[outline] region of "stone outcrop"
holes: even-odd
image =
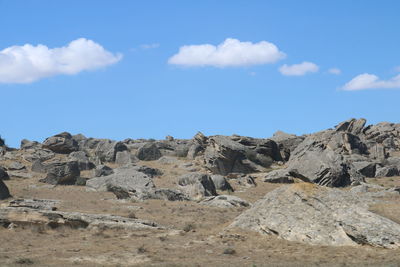
[[[256,231],[262,234],[274,235],[287,240],[301,242],[314,245],[341,246],[368,245],[387,248],[400,248],[400,225],[368,210],[368,205],[378,201],[369,193],[358,193],[320,186],[309,183],[299,183],[292,185],[285,185],[267,194],[249,209],[235,219],[230,228],[236,227]]]
[[[43,147],[48,149],[56,153],[67,154],[68,154],[79,149],[78,144],[72,137],[70,133],[66,132],[64,132],[48,138],[43,142]]]
[[[48,173],[45,178],[39,181],[43,182],[55,185],[71,185],[76,183],[77,179],[80,175],[80,171],[79,166],[77,161],[69,161],[65,162],[58,162],[52,163],[46,166],[44,170]]]
[[[0,200],[6,199],[11,197],[11,195],[8,188],[5,183],[4,183],[2,179],[0,179]]]

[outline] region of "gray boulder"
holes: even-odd
[[[220,175],[210,175],[211,179],[213,182],[215,186],[216,190],[226,191],[230,191],[232,192],[234,191],[232,187],[224,176]]]
[[[0,179],[0,200],[3,200],[11,197],[9,190],[5,183],[4,183],[2,179]]]
[[[190,173],[182,175],[178,179],[178,184],[183,192],[192,199],[200,199],[206,196],[213,196],[217,195],[216,189],[214,184],[211,178],[207,174],[199,173]]]
[[[367,245],[388,248],[400,248],[400,225],[368,210],[368,205],[377,201],[367,194],[350,192],[332,188],[322,187],[308,183],[301,183],[292,185],[282,186],[267,194],[249,209],[236,218],[229,228],[237,227],[269,235],[276,235],[283,239],[315,245],[330,246],[344,246]]]
[[[42,182],[51,184],[56,185],[70,185],[75,184],[77,179],[80,175],[80,173],[79,166],[77,161],[68,161],[66,162],[57,162],[46,165],[46,169],[47,175],[45,178],[40,180]]]
[[[137,154],[137,158],[141,160],[146,161],[158,160],[162,155],[155,143],[147,143],[138,149]]]
[[[71,134],[67,132],[64,132],[48,138],[43,142],[43,147],[48,149],[56,153],[64,154],[68,154],[79,149],[78,143],[72,138]]]
[[[116,164],[123,165],[133,163],[138,161],[138,159],[127,150],[123,151],[120,151],[116,153],[116,157],[115,162]]]
[[[100,159],[101,162],[115,162],[117,152],[120,152],[128,150],[128,148],[124,143],[120,142],[113,141],[106,139],[100,139],[95,140],[95,139],[90,140],[86,141],[89,142],[93,141],[93,144],[87,143],[86,145],[90,147],[95,146],[95,147],[94,151],[96,156]]]
[[[95,177],[107,176],[112,174],[114,173],[113,169],[105,165],[99,165],[97,166],[96,167],[94,173]]]
[[[55,157],[55,155],[52,151],[45,149],[27,149],[29,150],[25,150],[22,156],[23,159],[30,162],[33,162],[37,160],[44,161],[51,159]]]
[[[375,177],[379,178],[380,177],[388,177],[399,176],[400,174],[398,168],[394,166],[388,166],[380,167],[381,166],[377,167],[375,174]]]
[[[142,172],[137,171],[131,166],[123,166],[123,167],[114,169],[114,173],[107,176],[98,177],[94,178],[88,180],[86,184],[87,189],[91,190],[100,191],[107,191],[112,192],[119,198],[125,198],[138,197],[146,192],[155,188],[152,178]]]
[[[280,151],[281,156],[283,160],[288,161],[290,157],[290,155],[295,149],[304,139],[305,137],[301,136],[297,136],[293,134],[289,134],[281,131],[278,131],[274,133],[272,138],[270,139],[277,143]]]
[[[96,167],[95,166],[89,159],[85,151],[77,151],[75,152],[71,152],[68,157],[70,161],[77,161],[79,166],[79,168],[81,171],[86,170],[90,170]]]
[[[264,182],[277,183],[294,183],[296,179],[306,182],[312,182],[306,177],[305,177],[299,173],[298,172],[298,171],[294,169],[292,170],[282,169],[278,169],[270,172],[265,176]]]
[[[180,190],[165,188],[154,188],[149,190],[143,191],[140,192],[135,195],[135,198],[139,200],[154,199],[164,200],[171,201],[185,201],[190,200],[190,198]]]
[[[0,180],[9,180],[10,178],[6,170],[2,167],[0,167]]]
[[[229,195],[218,195],[220,196],[215,196],[207,197],[203,200],[199,202],[200,204],[215,207],[223,208],[242,207],[249,207],[250,203],[238,197]]]
[[[371,178],[371,177],[375,177],[376,167],[376,163],[372,162],[364,161],[360,161],[362,162],[352,162],[352,165],[355,170],[365,176]]]
[[[41,148],[41,144],[39,142],[27,140],[28,139],[24,139],[22,140],[21,141],[20,148],[25,150],[28,149],[32,149]]]

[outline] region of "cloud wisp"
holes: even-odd
[[[160,46],[160,44],[158,43],[151,43],[149,44],[144,44],[140,45],[140,48],[145,50],[159,48]]]
[[[315,64],[311,62],[308,62],[304,61],[303,63],[290,65],[285,64],[279,68],[280,73],[286,76],[302,76],[308,73],[314,73],[319,71],[319,67]]]
[[[285,58],[285,54],[279,50],[277,46],[272,43],[266,41],[262,41],[257,43],[247,42],[242,42],[236,39],[228,38],[222,43],[216,46],[211,44],[191,45],[187,45],[180,47],[179,52],[168,59],[169,64],[193,67],[196,66],[231,67],[236,67],[256,65],[275,63],[281,59]]]
[[[339,69],[337,68],[330,68],[328,71],[328,73],[336,75],[339,75],[343,72]]]
[[[373,74],[365,73],[357,76],[347,83],[342,87],[343,90],[352,91],[358,90],[375,89],[389,89],[400,88],[400,74],[391,78],[391,79],[387,80],[383,80],[379,79],[379,77]]]
[[[0,83],[31,83],[44,78],[62,74],[72,75],[87,70],[92,70],[114,64],[123,58],[121,54],[114,54],[106,50],[99,44],[85,38],[81,38],[70,42],[67,46],[56,48],[49,48],[44,45],[40,45],[34,46],[30,44],[26,44],[22,46],[11,46],[0,51]]]

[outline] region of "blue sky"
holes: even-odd
[[[62,131],[112,139],[137,138],[162,138],[169,134],[178,138],[190,138],[199,130],[207,135],[220,134],[228,135],[235,134],[259,137],[269,137],[277,130],[299,134],[308,133],[332,127],[339,122],[352,117],[365,117],[370,124],[382,121],[399,122],[400,70],[400,36],[399,1],[344,1],[160,1],[106,1],[0,0],[0,79],[1,113],[0,134],[10,146],[19,147],[20,140],[24,138],[38,141]],[[228,46],[227,40],[234,40],[234,45]]]

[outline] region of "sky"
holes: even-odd
[[[19,147],[21,139],[41,141],[60,132],[81,133],[87,136],[120,140],[127,138],[147,138],[162,139],[169,135],[179,138],[190,138],[200,131],[207,135],[230,135],[235,134],[266,138],[278,130],[301,135],[329,128],[349,118],[366,118],[370,124],[382,121],[399,122],[400,72],[400,20],[398,15],[400,1],[344,0],[327,1],[313,0],[298,1],[236,0],[169,1],[77,0],[0,0],[0,134],[9,146]]]

